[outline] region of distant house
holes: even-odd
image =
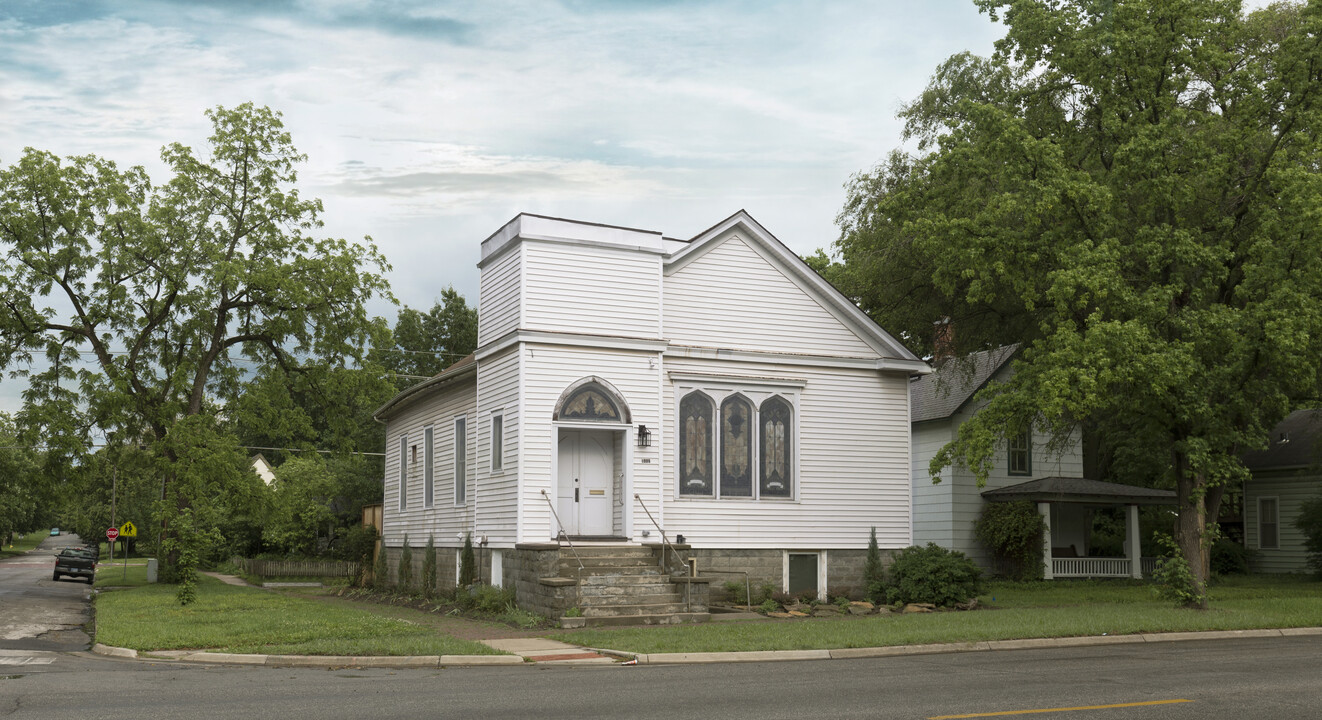
[[[943,468],[935,484],[928,466],[942,446],[956,439],[960,425],[972,418],[981,406],[974,396],[990,383],[1010,379],[1017,344],[944,361],[934,373],[915,379],[911,384],[913,462],[914,543],[932,543],[967,554],[987,570],[998,570],[991,553],[976,540],[974,526],[987,503],[1025,500],[1035,503],[1049,525],[1049,538],[1044,538],[1044,577],[1139,577],[1144,567],[1138,554],[1138,506],[1149,504],[1174,505],[1174,492],[1085,479],[1081,439],[1077,431],[1057,447],[1050,447],[1050,438],[1036,429],[1004,441],[983,487],[979,487],[972,472],[954,467]],[[1127,507],[1126,557],[1089,557],[1093,515],[1099,508]]]
[[[275,479],[273,468],[260,452],[252,456],[249,461],[250,468],[261,478],[266,485],[271,485]]]
[[[517,586],[520,605],[550,614],[590,603],[591,568],[665,553],[661,534],[715,581],[771,582],[776,588],[825,594],[828,587],[857,586],[871,527],[886,550],[910,544],[909,377],[930,369],[742,210],[690,240],[669,239],[656,232],[521,214],[482,242],[478,350],[441,373],[399,394],[375,414],[388,427],[383,542],[395,558],[406,537],[417,548],[433,537],[442,550],[442,576],[455,577],[459,543],[471,532],[486,581]],[[669,591],[641,582],[655,605]]]
[[[1250,550],[1250,568],[1256,572],[1283,573],[1308,571],[1304,537],[1295,526],[1302,502],[1322,495],[1322,410],[1297,410],[1272,429],[1267,449],[1247,453],[1242,460],[1253,476],[1244,485],[1245,544]]]

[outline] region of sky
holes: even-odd
[[[166,181],[159,148],[175,141],[203,150],[211,127],[203,110],[251,101],[280,111],[298,149],[309,156],[299,176],[300,190],[325,202],[323,235],[355,239],[370,235],[393,267],[387,276],[400,303],[426,310],[449,285],[477,304],[479,242],[521,211],[657,231],[686,239],[743,208],[800,255],[831,246],[850,175],[870,168],[903,143],[896,111],[919,94],[939,62],[965,49],[986,56],[1003,30],[965,0],[864,0],[857,2],[578,0],[507,2],[280,0],[3,0],[0,4],[0,165],[13,164],[27,146],[65,155],[93,153],[126,165],[143,165],[157,183]],[[23,383],[6,375],[0,381],[0,411],[17,411]],[[395,309],[381,300],[371,310],[393,320]]]

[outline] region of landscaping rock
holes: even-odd
[[[881,606],[876,609],[877,614],[882,615],[890,615],[894,613],[891,608],[885,606]]]
[[[770,612],[766,613],[767,617],[786,619],[794,617],[790,612]]]
[[[930,604],[924,604],[913,603],[906,605],[903,609],[903,614],[926,613],[933,612],[934,606]]]
[[[978,599],[975,597],[964,603],[959,603],[955,605],[955,608],[959,610],[976,610],[979,606]]]
[[[873,612],[873,608],[869,607],[863,607],[858,604],[851,604],[848,611],[852,615],[859,616],[871,614]]]
[[[808,613],[796,610],[792,610],[787,613],[792,617],[809,617]]]
[[[813,616],[820,617],[833,616],[837,616],[841,614],[841,610],[837,607],[833,605],[820,605],[812,612]]]

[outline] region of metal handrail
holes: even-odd
[[[664,530],[655,519],[646,505],[642,500],[639,494],[635,493],[634,497],[639,503],[650,520],[659,533],[663,542],[662,557],[662,564],[664,567],[665,561],[665,549],[669,548],[682,565],[688,565],[669,541]],[[692,577],[685,584],[685,598],[686,612],[691,612],[691,593]]]
[[[556,538],[557,542],[562,538],[569,546],[580,568],[580,573],[585,567],[572,542],[569,537],[565,532],[556,512],[554,505],[547,492],[543,489],[540,493],[546,501],[556,523],[558,531]]]

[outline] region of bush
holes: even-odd
[[[887,598],[896,603],[929,603],[940,606],[952,606],[975,597],[981,590],[981,572],[975,564],[961,552],[948,550],[930,542],[926,547],[912,546],[896,553],[889,570],[885,585]]]
[[[476,565],[472,543],[471,533],[467,533],[465,537],[464,545],[462,550],[458,583],[459,587],[467,587],[473,584],[477,581]]]
[[[876,538],[875,527],[871,527],[870,535],[863,573],[863,591],[867,599],[879,604],[886,602],[884,570]]]
[[[1243,545],[1226,538],[1219,538],[1210,550],[1210,570],[1217,575],[1247,574],[1249,570],[1248,564],[1249,552]]]
[[[429,535],[423,558],[423,582],[422,591],[425,597],[430,598],[435,594],[437,582],[437,561],[436,552],[433,535]]]
[[[1047,530],[1045,521],[1033,503],[1028,501],[1005,503],[987,503],[975,525],[975,533],[979,541],[999,558],[1008,561],[1010,578],[1020,581],[1040,580],[1043,576],[1043,540]]]
[[[1308,566],[1322,579],[1322,495],[1302,503],[1294,525],[1304,534],[1304,545],[1308,555]]]
[[[1196,592],[1194,577],[1187,562],[1173,538],[1164,534],[1158,536],[1158,542],[1163,551],[1163,556],[1156,559],[1153,577],[1158,583],[1156,590],[1159,597],[1187,607],[1201,606],[1205,600],[1205,596]]]
[[[401,591],[406,593],[411,591],[413,583],[412,554],[407,533],[404,538],[398,565],[397,574],[398,586]]]
[[[744,582],[726,581],[722,587],[732,603],[736,605],[750,605],[747,596],[747,588]]]
[[[515,608],[515,595],[513,589],[506,589],[488,585],[478,585],[465,590],[461,588],[457,594],[456,601],[460,608],[487,614],[499,614]]]
[[[385,588],[388,584],[388,573],[387,550],[384,542],[382,542],[377,552],[376,557],[373,563],[373,571],[374,575],[371,585],[378,590]]]

